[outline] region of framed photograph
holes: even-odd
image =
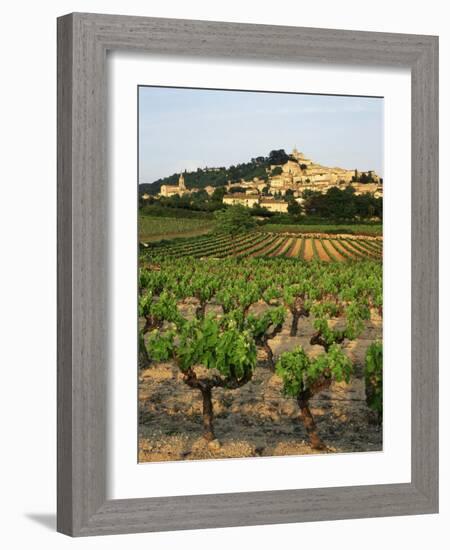
[[[74,536],[251,525],[438,512],[438,37],[74,13],[58,19],[58,531]]]
[[[365,452],[382,450],[382,293],[383,97],[366,97],[143,86],[139,87],[139,331],[139,462],[308,454],[312,452]],[[297,150],[272,149],[275,123],[277,145],[307,140],[321,158],[321,164]],[[329,431],[329,445],[323,441],[310,406],[313,400],[324,431]],[[340,161],[345,166],[366,163],[362,168],[347,169],[334,166]],[[346,143],[338,153],[335,143],[339,135]],[[254,154],[256,142],[266,154]],[[361,374],[355,368],[367,364]]]

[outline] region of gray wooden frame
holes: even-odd
[[[251,525],[429,513],[438,512],[438,37],[430,36],[349,31],[76,13],[58,18],[58,477],[57,529],[61,532],[74,536]],[[412,482],[399,484],[118,500],[107,500],[106,433],[107,314],[108,195],[106,149],[106,51],[126,49],[161,54],[298,62],[408,67],[412,74]]]

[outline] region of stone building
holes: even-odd
[[[366,193],[372,193],[375,198],[382,198],[383,194],[383,189],[381,183],[368,183],[364,184],[360,183],[352,183],[352,186],[355,190],[355,195],[360,195]]]
[[[371,193],[377,198],[383,196],[383,189],[380,177],[373,171],[366,172],[375,183],[365,183],[353,182],[354,177],[359,177],[359,172],[338,167],[327,167],[316,163],[294,148],[288,161],[282,165],[271,165],[267,170],[268,182],[255,178],[251,181],[242,180],[238,183],[228,182],[227,191],[238,188],[242,188],[244,192],[240,193],[230,193],[224,196],[223,203],[231,205],[238,204],[251,207],[257,204],[273,212],[288,212],[288,202],[274,197],[284,197],[288,190],[301,205],[303,192],[309,190],[325,193],[332,187],[344,188],[351,184],[355,189],[355,194]],[[267,197],[259,195],[267,186],[271,197]]]
[[[292,191],[296,194],[308,189],[324,193],[331,187],[335,186],[343,188],[352,183],[354,176],[358,177],[359,173],[357,170],[352,170],[336,167],[328,167],[315,163],[310,159],[306,158],[305,155],[294,148],[288,161],[282,165],[271,165],[268,171],[270,192],[273,195],[277,194],[285,195],[288,190]],[[377,195],[382,196],[382,186],[380,177],[373,171],[367,171],[366,174],[370,176],[375,182]],[[353,184],[358,186],[358,192],[374,192],[370,184],[357,184]]]
[[[191,191],[186,188],[183,174],[180,174],[179,178],[178,185],[162,185],[161,187],[160,196],[166,197],[170,197],[176,195],[183,196],[181,195],[189,194]]]
[[[164,197],[169,197],[177,195],[181,197],[182,196],[187,195],[198,192],[200,190],[197,188],[193,188],[189,189],[186,187],[184,177],[181,173],[179,177],[178,185],[166,185],[168,184],[161,185],[159,196]],[[214,188],[208,185],[205,189],[208,194],[213,194]]]
[[[313,163],[310,159],[306,158],[302,152],[299,152],[294,146],[294,148],[291,153],[291,157],[301,165],[304,164],[308,166],[312,165]]]
[[[240,182],[231,183],[230,181],[225,185],[227,192],[234,188],[240,188],[245,189],[245,192],[253,193],[258,194],[268,185],[268,181],[255,177],[251,180],[243,180],[242,178]]]
[[[288,210],[288,203],[284,201],[275,199],[268,197],[270,198],[261,198],[258,205],[272,212],[286,213]]]
[[[256,194],[240,193],[232,193],[224,196],[223,199],[223,203],[231,206],[239,204],[251,208],[256,205],[263,207],[272,212],[288,212],[288,203],[282,200],[276,199],[272,197],[262,197]]]
[[[229,205],[242,205],[251,208],[259,203],[259,196],[254,194],[238,193],[232,193],[224,195],[223,199],[223,203]]]
[[[305,190],[317,191],[323,193],[335,186],[343,189],[350,184],[354,186],[357,194],[372,193],[377,197],[383,197],[382,179],[372,170],[365,172],[373,182],[364,184],[352,181],[355,177],[359,179],[361,172],[338,167],[327,167],[316,163],[294,148],[287,162],[281,165],[271,165],[266,169],[267,179],[257,178],[231,183],[231,181],[225,186],[228,193],[222,201],[226,204],[242,204],[252,206],[260,202],[259,195],[264,192],[273,196],[285,196],[288,191],[293,193],[295,197],[300,197]],[[181,196],[198,191],[198,189],[187,189],[185,185],[184,176],[180,173],[178,185],[162,185],[160,193],[161,197]],[[214,191],[214,187],[206,185],[205,190],[211,196]],[[285,207],[283,201],[279,201],[281,205],[272,208],[279,208],[280,213]],[[242,190],[242,192],[230,193],[231,189]]]

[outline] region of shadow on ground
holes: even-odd
[[[25,514],[25,517],[32,521],[33,521],[52,531],[56,531],[56,514],[33,513]]]

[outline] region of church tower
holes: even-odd
[[[299,161],[303,159],[304,159],[304,157],[303,153],[299,152],[295,146],[294,149],[292,151],[291,155],[295,160]]]
[[[178,187],[183,190],[186,190],[184,178],[183,174],[180,174],[178,183]]]

